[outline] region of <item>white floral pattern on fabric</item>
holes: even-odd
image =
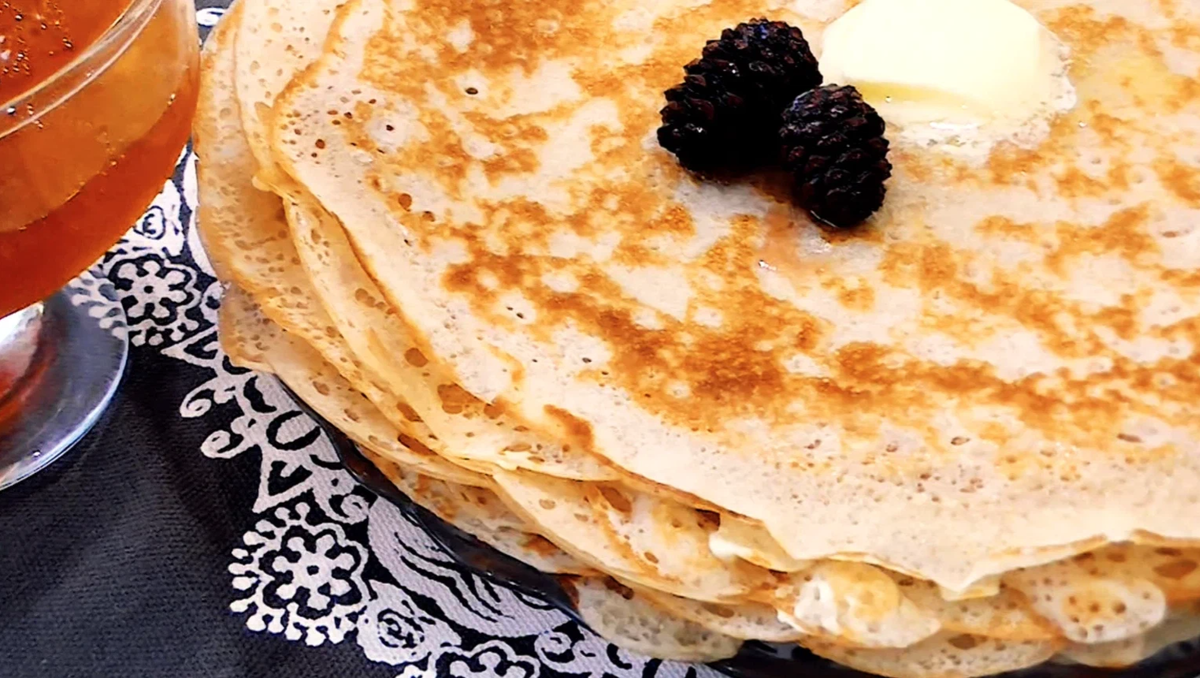
[[[97,268],[84,273],[68,284],[67,288],[71,305],[86,308],[89,316],[97,321],[101,328],[109,331],[117,338],[127,337],[126,319],[122,312],[120,298],[111,282],[103,275],[103,271]]]
[[[362,573],[367,556],[363,546],[347,539],[342,526],[333,522],[314,524],[309,521],[311,510],[308,504],[299,501],[293,509],[277,507],[271,516],[260,520],[252,531],[242,536],[246,547],[233,549],[234,562],[229,566],[234,588],[248,594],[230,604],[233,611],[248,613],[247,626],[250,630],[281,633],[290,640],[301,640],[310,645],[341,642],[354,625],[353,620],[365,605],[366,593]]]
[[[210,430],[197,452],[216,462],[249,457],[258,460],[258,490],[253,505],[244,507],[255,523],[238,544],[229,544],[230,608],[250,630],[309,645],[339,644],[353,638],[366,660],[389,666],[404,678],[476,677],[529,678],[576,676],[627,678],[687,678],[718,675],[709,669],[637,657],[608,644],[555,609],[459,567],[428,534],[393,505],[366,492],[343,470],[331,445],[273,379],[233,366],[219,348],[215,319],[222,290],[202,249],[194,228],[196,192],[195,159],[185,151],[174,177],[122,242],[105,256],[93,272],[72,285],[72,299],[116,332],[127,331],[132,344],[191,365],[201,376],[178,405],[179,416],[205,422]],[[222,12],[210,7],[198,13],[201,26],[212,27]],[[118,306],[126,312],[127,324],[119,321]]]
[[[462,638],[447,623],[427,613],[417,605],[410,595],[401,588],[381,582],[372,582],[371,587],[374,595],[359,618],[357,639],[366,656],[372,660],[395,665],[420,663],[444,645],[461,646]]]
[[[531,658],[514,655],[510,647],[498,641],[489,641],[468,651],[464,651],[458,648],[447,648],[438,654],[432,663],[430,676],[452,676],[464,678],[539,678],[540,666]]]

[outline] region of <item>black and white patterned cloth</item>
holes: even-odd
[[[307,677],[311,676],[494,677],[687,678],[716,675],[711,669],[646,659],[615,648],[553,609],[461,569],[394,506],[359,487],[339,465],[327,440],[273,381],[232,366],[219,349],[214,322],[221,289],[197,239],[195,161],[189,150],[182,154],[174,177],[123,241],[77,287],[76,303],[87,304],[98,321],[129,334],[132,358],[118,397],[99,425],[77,448],[48,470],[0,495],[0,676]],[[221,18],[223,3],[199,2],[202,35]],[[125,308],[126,326],[111,321],[114,303]]]

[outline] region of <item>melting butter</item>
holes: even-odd
[[[1064,46],[1028,12],[1007,0],[864,0],[830,25],[824,33],[820,64],[826,83],[855,86],[903,139],[927,145],[941,144],[982,149],[1002,140],[1022,141],[1022,137],[1036,136],[1037,123],[1044,125],[1056,113],[1074,106],[1074,91],[1066,75],[1067,52]]]

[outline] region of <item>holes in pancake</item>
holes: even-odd
[[[467,95],[474,96],[478,94],[479,90],[475,87],[468,87],[464,90]]]
[[[426,456],[433,456],[435,453],[423,443],[415,438],[406,434],[400,433],[397,438],[400,443],[415,453]]]
[[[1195,571],[1198,565],[1195,561],[1184,558],[1172,561],[1153,567],[1154,572],[1158,575],[1169,580],[1181,580]]]
[[[617,593],[627,600],[632,600],[634,596],[634,592],[631,589],[608,577],[605,577],[603,581],[606,588]]]
[[[448,414],[462,414],[469,407],[476,403],[477,399],[456,384],[440,384],[437,388],[438,396],[441,401],[443,411]]]
[[[419,422],[421,420],[417,412],[405,402],[398,402],[396,406],[397,409],[406,420],[413,422]]]
[[[697,524],[708,532],[716,531],[719,527],[720,523],[720,514],[702,509],[696,509],[695,513],[697,520]]]
[[[628,497],[626,496],[616,488],[608,485],[604,485],[599,487],[599,491],[605,501],[614,509],[624,514],[629,514],[632,510],[632,504]]]
[[[726,606],[714,603],[706,603],[701,604],[702,609],[716,616],[726,619],[733,619],[736,615],[736,611]]]
[[[538,503],[541,508],[548,511],[552,510],[556,507],[556,503],[550,499],[540,499]]]

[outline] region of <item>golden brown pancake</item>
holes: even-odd
[[[542,3],[511,1],[499,13],[431,0],[408,3],[362,0],[341,14],[326,54],[276,102],[275,156],[343,225],[362,264],[428,357],[452,372],[463,389],[486,401],[503,401],[535,430],[570,439],[630,472],[764,524],[792,557],[810,559],[845,554],[880,562],[958,590],[983,576],[1146,532],[1184,541],[1200,535],[1174,517],[1200,505],[1200,454],[1194,373],[1200,302],[1193,273],[1200,258],[1194,177],[1199,167],[1196,18],[1182,9],[1022,2],[1071,49],[1079,104],[1034,148],[1001,147],[977,165],[933,149],[896,146],[888,202],[864,229],[837,234],[821,229],[768,185],[703,181],[684,172],[652,141],[662,94],[700,43],[737,19],[765,13],[801,26],[816,41],[834,10],[798,3],[778,8],[743,2],[596,3],[560,13]]]
[[[549,571],[601,570],[634,588],[590,580],[592,622],[602,634],[659,657],[715,658],[697,647],[711,639],[724,655],[742,638],[796,639],[820,654],[886,675],[977,675],[1036,663],[1053,654],[1100,666],[1134,662],[1193,628],[1197,553],[1190,527],[1174,519],[1196,503],[1197,455],[1190,406],[1195,264],[1193,165],[1200,165],[1195,78],[1200,66],[1196,11],[1173,4],[1023,2],[1074,51],[1071,73],[1081,104],[1032,146],[1001,145],[982,161],[893,140],[894,176],[885,208],[861,229],[833,233],[809,221],[774,176],[724,183],[689,176],[653,140],[662,91],[718,29],[761,13],[799,25],[817,46],[823,26],[844,11],[842,0],[820,0],[779,7],[732,1],[585,4],[567,11],[522,0],[470,7],[432,0],[354,0],[336,11],[332,0],[289,16],[278,0],[242,0],[208,48],[198,138],[202,234],[223,279],[237,283],[227,302],[224,338],[241,364],[279,373],[303,398],[362,444],[402,490],[496,546]],[[247,26],[242,16],[280,18],[280,26]]]

